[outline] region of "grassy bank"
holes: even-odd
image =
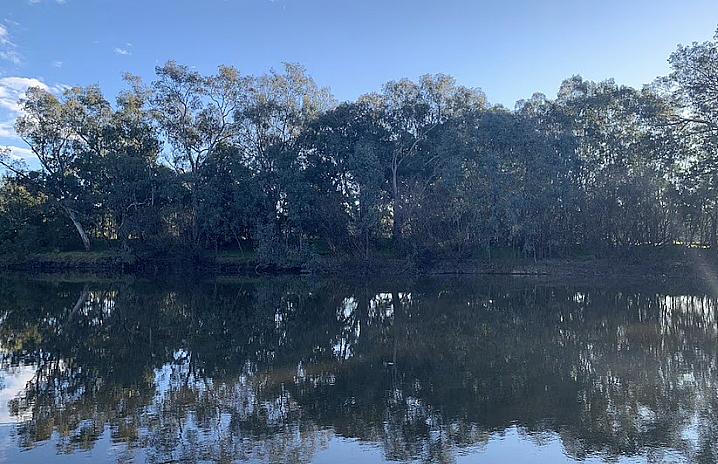
[[[164,272],[173,273],[198,273],[222,275],[306,274],[337,275],[404,275],[475,274],[561,276],[585,278],[638,277],[689,279],[715,279],[718,274],[718,260],[712,250],[684,247],[642,249],[629,255],[609,258],[586,256],[535,261],[523,259],[445,259],[419,262],[411,257],[399,257],[379,254],[359,259],[348,256],[326,255],[316,257],[309,263],[302,265],[274,265],[261,262],[254,253],[225,252],[212,255],[143,257],[117,251],[35,253],[22,256],[0,255],[0,269],[31,272],[107,272],[130,273]]]
[[[0,255],[0,268],[10,270],[37,272],[94,271],[106,271],[129,272],[135,269],[138,263],[137,258],[130,254],[111,251],[90,252],[80,251],[71,251],[70,252],[36,253],[21,255]]]

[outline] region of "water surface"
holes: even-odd
[[[128,278],[99,281],[52,281],[22,277],[0,279],[0,462],[303,463],[378,462],[466,463],[471,462],[636,462],[715,463],[718,459],[718,340],[716,299],[709,289],[658,284],[551,283],[527,279],[427,278],[412,280],[324,280],[309,278],[275,278],[259,280],[153,281]]]

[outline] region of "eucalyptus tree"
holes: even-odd
[[[386,181],[381,157],[389,148],[389,133],[381,123],[378,112],[369,102],[361,99],[356,102],[346,102],[320,116],[309,125],[302,138],[303,150],[306,154],[308,182],[323,194],[311,196],[318,224],[326,229],[331,226],[331,230],[320,231],[333,247],[346,240],[350,248],[367,255],[374,244],[375,239],[382,235],[382,224],[386,221],[385,200]]]
[[[418,84],[406,79],[388,82],[384,87],[382,93],[365,95],[362,99],[373,106],[380,115],[381,122],[389,134],[390,148],[382,160],[389,178],[389,190],[392,200],[393,227],[392,234],[395,239],[402,236],[406,221],[411,219],[428,187],[440,177],[448,153],[437,149],[442,145],[429,143],[430,137],[440,137],[441,128],[450,118],[463,112],[483,109],[486,103],[484,94],[480,91],[456,86],[454,79],[445,75],[423,75]]]
[[[301,65],[286,63],[282,74],[274,71],[252,78],[251,85],[246,93],[246,104],[234,112],[237,134],[233,140],[243,163],[253,174],[253,178],[258,186],[262,209],[256,216],[257,243],[262,253],[276,255],[282,244],[286,249],[292,226],[302,223],[302,193],[296,189],[298,185],[297,178],[307,168],[306,155],[301,149],[300,136],[310,122],[335,105],[328,88],[319,88]]]
[[[113,234],[122,242],[123,247],[128,248],[128,239],[132,237],[140,238],[150,232],[149,224],[157,221],[160,213],[159,209],[166,179],[163,173],[166,169],[161,166],[158,159],[161,148],[159,137],[148,109],[149,91],[142,86],[138,78],[127,74],[126,79],[131,89],[121,92],[117,99],[117,108],[103,131],[108,139],[108,147],[96,164],[96,183],[100,192],[99,201],[112,223]]]
[[[562,222],[561,209],[570,199],[566,178],[568,170],[558,142],[562,139],[553,137],[541,129],[537,118],[524,109],[513,112],[501,107],[493,107],[473,114],[462,122],[460,127],[449,139],[454,142],[444,142],[446,149],[461,153],[459,174],[452,189],[445,192],[445,206],[437,220],[438,230],[443,236],[439,243],[452,243],[460,256],[469,256],[483,249],[487,257],[491,257],[492,249],[508,247],[521,251],[527,256],[546,256],[552,252],[549,240],[556,240],[554,222]]]
[[[707,41],[699,44],[695,42],[688,46],[679,46],[669,59],[672,71],[668,78],[668,82],[674,85],[674,95],[676,102],[684,111],[678,116],[684,124],[693,125],[694,131],[704,135],[707,142],[715,138],[718,133],[718,29],[712,41]]]
[[[153,177],[159,145],[143,105],[147,94],[139,93],[139,86],[122,93],[118,99],[118,108],[114,109],[97,86],[68,88],[60,98],[41,88],[30,88],[21,103],[23,111],[16,124],[16,130],[30,147],[42,168],[38,171],[31,171],[10,162],[6,157],[0,161],[25,183],[39,190],[72,222],[86,250],[91,248],[89,225],[96,235],[103,232],[106,238],[120,237],[125,244],[130,230],[126,220],[142,206],[151,203]]]
[[[90,217],[95,206],[91,199],[93,187],[81,165],[88,163],[88,158],[102,156],[108,144],[103,129],[112,117],[112,109],[96,85],[85,88],[69,88],[60,99],[43,88],[36,87],[30,88],[20,103],[22,114],[16,121],[16,131],[28,145],[40,163],[41,170],[29,172],[21,167],[9,162],[7,158],[0,158],[0,162],[18,176],[38,186],[59,208],[73,224],[87,251],[92,247],[84,222]]]
[[[672,71],[669,76],[661,80],[677,111],[665,123],[679,131],[685,146],[684,168],[678,183],[681,199],[686,200],[681,209],[684,216],[689,222],[688,229],[703,229],[703,240],[707,240],[714,249],[718,247],[718,29],[712,40],[680,47],[668,58]]]
[[[531,216],[536,231],[535,225],[540,224],[538,228],[538,243],[543,247],[542,254],[549,257],[554,255],[568,252],[576,242],[576,227],[580,220],[580,194],[576,187],[576,180],[580,165],[577,155],[577,143],[570,120],[555,102],[547,99],[545,95],[536,92],[530,99],[518,102],[514,114],[534,142],[538,142],[541,148],[535,157],[530,157],[532,162],[528,170],[532,183],[535,200],[540,200],[541,207]]]
[[[257,183],[253,177],[253,172],[241,162],[241,157],[235,145],[223,144],[215,149],[199,170],[202,181],[198,187],[198,195],[201,199],[199,206],[199,222],[200,234],[205,240],[204,246],[212,246],[217,249],[236,246],[242,252],[254,233],[255,219],[262,211]]]
[[[200,201],[198,190],[202,180],[200,174],[202,167],[215,150],[231,141],[239,135],[240,127],[235,121],[235,114],[243,110],[250,79],[242,76],[234,67],[220,66],[216,75],[203,76],[189,67],[170,60],[162,66],[156,67],[157,78],[152,84],[153,93],[150,101],[154,117],[171,150],[170,161],[187,187],[190,199],[189,230],[193,246],[199,245],[200,237],[199,217]]]
[[[471,255],[481,233],[477,223],[471,220],[472,213],[476,212],[477,205],[471,197],[469,185],[476,185],[486,179],[484,160],[479,156],[476,135],[477,122],[490,111],[481,106],[455,107],[455,111],[438,127],[428,133],[425,139],[419,146],[418,163],[408,163],[402,184],[406,187],[405,193],[411,214],[404,218],[405,236],[411,239],[418,265],[431,264],[427,262],[437,257],[465,257]]]
[[[671,143],[669,135],[656,129],[655,122],[660,113],[665,110],[665,103],[647,89],[643,91],[615,84],[612,80],[596,83],[575,76],[562,83],[554,107],[575,138],[577,171],[574,177],[575,187],[581,196],[579,205],[581,230],[577,230],[578,241],[605,247],[627,247],[640,244],[661,244],[670,241],[668,188],[666,170],[671,161],[666,155]]]
[[[47,205],[47,198],[40,192],[36,191],[21,178],[15,177],[0,178],[0,252],[9,253],[22,253],[40,249],[49,244],[49,240],[58,234],[45,234],[48,218],[46,213]]]

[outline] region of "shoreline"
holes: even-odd
[[[139,258],[133,255],[111,251],[97,252],[66,252],[35,254],[24,256],[0,255],[0,270],[5,271],[36,273],[85,272],[92,273],[145,274],[184,274],[266,276],[277,275],[308,275],[329,276],[352,275],[402,276],[421,275],[488,275],[554,277],[564,277],[585,279],[596,278],[687,279],[718,280],[718,260],[712,251],[704,249],[685,249],[677,256],[665,257],[649,253],[637,258],[565,258],[524,261],[520,260],[498,259],[490,261],[480,259],[438,260],[418,265],[409,258],[374,256],[368,260],[351,258],[346,256],[321,256],[308,264],[283,267],[262,264],[255,256],[238,256],[222,255],[180,259],[170,257],[160,260]]]

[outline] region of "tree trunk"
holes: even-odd
[[[191,228],[193,248],[198,248],[200,240],[199,235],[199,226],[198,215],[199,209],[198,198],[196,190],[197,186],[195,181],[192,185],[191,198],[192,207],[191,216]]]
[[[81,239],[83,244],[86,251],[91,251],[91,244],[89,238],[82,225],[77,218],[76,212],[62,204],[62,208],[73,223]]]
[[[398,200],[395,200],[394,205],[393,218],[394,222],[393,223],[392,236],[395,240],[401,238],[402,234],[402,221],[403,223],[402,212]]]
[[[393,221],[392,238],[397,239],[401,237],[402,233],[403,220],[398,188],[398,180],[397,178],[398,164],[395,159],[392,164],[392,194],[394,202],[393,207]]]

